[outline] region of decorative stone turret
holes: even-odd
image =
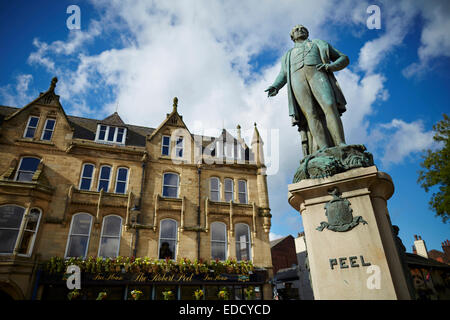
[[[263,218],[263,228],[266,233],[270,232],[271,221],[271,217],[269,203],[267,188],[267,184],[266,167],[264,162],[263,147],[263,142],[259,133],[256,123],[254,125],[254,132],[251,144],[254,156],[254,160],[256,164],[258,169],[257,174],[257,178],[258,194],[260,206],[260,214]]]

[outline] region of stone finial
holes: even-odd
[[[173,102],[173,111],[177,111],[178,99],[177,97],[174,97]]]
[[[238,123],[237,128],[237,134],[239,141],[241,138],[241,127]]]
[[[56,86],[57,81],[58,81],[57,77],[53,77],[51,81],[51,83],[48,91],[52,91],[53,92]]]

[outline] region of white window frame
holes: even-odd
[[[237,185],[238,191],[238,197],[239,203],[246,204],[248,204],[248,188],[247,181],[243,179],[239,179],[241,180],[238,180],[238,187]],[[245,192],[241,192],[239,186],[239,182],[242,182],[240,181],[245,182]],[[240,199],[239,195],[241,194],[245,194],[245,200],[246,200],[245,202],[241,202]]]
[[[230,178],[225,178],[224,181],[224,200],[227,202],[229,202],[229,200],[227,200],[226,194],[230,192],[227,192],[226,186],[226,182],[227,180],[231,181],[231,202],[232,200],[234,203],[234,180]]]
[[[74,219],[75,216],[82,214],[88,215],[91,218],[90,223],[89,232],[87,236],[88,237],[85,250],[83,257],[83,259],[85,259],[88,252],[92,227],[93,217],[91,214],[84,212],[80,212],[78,213],[77,213],[72,216],[71,223],[67,240],[65,253],[64,256],[66,258],[71,258],[67,256],[68,251],[71,238],[71,236],[75,235],[76,236],[86,236],[85,234],[72,234],[72,231]],[[72,258],[77,258],[78,257],[74,257]]]
[[[106,179],[102,179],[101,176],[103,166],[104,167],[108,167],[110,168],[110,172],[108,180],[108,185],[106,190],[103,191],[105,192],[109,192],[110,187],[111,183],[112,170],[112,166],[108,165],[102,165],[99,170],[98,177],[97,192],[100,192],[99,186],[100,188],[100,182]]]
[[[171,199],[179,198],[180,188],[180,177],[178,173],[172,172],[165,172],[164,174],[163,172],[162,190],[162,196],[165,198],[173,198]],[[165,185],[164,182],[165,179],[164,178],[166,174],[173,174],[177,176],[177,186],[176,184],[177,189],[177,193],[176,197],[174,197],[164,196],[164,187],[166,186],[170,187],[174,187],[174,185]]]
[[[178,236],[178,224],[177,220],[168,218],[164,219],[163,218],[160,222],[159,229],[158,248],[158,253],[157,251],[158,258],[159,260],[163,260],[165,258],[160,258],[161,240],[162,223],[169,220],[175,222],[175,239],[169,238],[163,238],[163,240],[171,240],[171,241],[175,240],[175,243],[173,256],[174,258],[170,260],[176,260],[177,256]]]
[[[178,136],[175,141],[175,157],[178,158],[184,158],[184,142],[185,140],[183,136]],[[179,147],[178,140],[181,139],[182,143],[181,142],[181,147]],[[180,156],[178,155],[180,148],[182,155]]]
[[[164,156],[170,156],[170,149],[171,137],[167,135],[163,135],[161,141],[161,155]],[[168,145],[164,145],[164,139],[165,137],[169,138],[169,143]],[[168,148],[168,154],[164,154],[163,152],[163,148],[166,147]]]
[[[236,259],[237,259],[238,255],[238,245],[242,244],[240,243],[242,242],[238,239],[237,232],[237,226],[239,225],[243,225],[247,227],[248,242],[245,242],[248,247],[248,256],[249,256],[247,261],[252,261],[252,249],[251,244],[252,242],[250,230],[250,226],[248,224],[244,223],[236,223],[235,226],[235,231],[236,237],[235,241],[236,253]],[[242,261],[244,260],[236,260],[238,261]]]
[[[116,178],[115,182],[114,193],[122,194],[126,194],[128,189],[129,174],[130,170],[129,168],[125,167],[118,167],[116,171]],[[126,174],[126,180],[124,181],[120,181],[121,182],[125,182],[125,188],[124,193],[118,193],[117,190],[117,185],[119,181],[118,178],[119,178],[119,173],[120,169],[125,169],[127,173]]]
[[[219,178],[217,177],[212,177],[209,179],[210,199],[211,201],[215,201],[220,202],[221,200],[221,182]],[[213,179],[216,179],[218,183],[218,190],[213,190],[212,188],[211,183]],[[213,191],[216,192],[218,192],[218,199],[216,200],[212,198],[212,193]]]
[[[119,144],[124,145],[126,140],[127,131],[127,127],[121,127],[111,126],[103,124],[98,124],[96,133],[95,142],[111,144]],[[103,140],[99,139],[101,125],[106,127],[105,136]],[[115,128],[114,137],[113,136],[113,141],[109,141],[108,139],[110,128]],[[119,129],[123,129],[124,130],[123,134],[122,141],[117,141],[117,137]]]
[[[219,243],[223,243],[225,247],[225,251],[224,249],[225,255],[224,260],[219,260],[221,261],[225,261],[228,257],[228,245],[227,230],[227,226],[225,223],[218,221],[214,221],[216,222],[212,222],[210,227],[211,233],[210,241],[211,243],[211,259],[215,259],[213,256],[213,251],[212,253],[213,248],[212,243],[214,242]],[[212,229],[213,224],[220,224],[224,226],[225,232],[225,239],[224,241],[218,240],[213,240],[213,227]]]
[[[96,167],[95,164],[91,163],[84,163],[82,166],[81,172],[79,185],[78,189],[81,190],[89,191],[93,188],[92,187],[94,181],[95,171]],[[87,165],[91,165],[93,166],[92,177],[89,179],[91,179],[91,183],[90,184],[89,189],[81,189],[81,188],[83,177],[84,172],[86,164]]]
[[[42,128],[41,140],[46,141],[51,141],[56,125],[56,119],[54,118],[47,118],[45,123],[43,129]],[[54,122],[54,124],[52,130],[46,129],[47,125],[49,120],[55,121]],[[46,131],[51,131],[50,139],[43,139]]]
[[[33,139],[36,134],[37,129],[40,121],[40,116],[38,116],[30,115],[28,119],[27,125],[23,134],[23,138]],[[33,128],[35,130],[33,136],[34,137],[26,137],[26,134],[29,128]],[[37,127],[30,127],[30,123],[32,118],[37,118],[38,120],[36,126]]]
[[[16,254],[19,256],[30,257],[32,254],[35,242],[36,237],[39,227],[40,222],[42,215],[42,210],[34,207],[35,208],[31,208],[29,213],[27,214],[31,214],[31,211],[34,210],[38,210],[39,212],[39,216],[38,220],[36,224],[36,230],[34,231],[27,229],[26,228],[27,224],[25,224],[24,229],[24,235],[25,233],[26,232],[31,232],[34,234],[33,235],[30,241],[31,241],[30,247],[28,252],[25,254]],[[21,240],[22,242],[23,240],[23,236]]]
[[[123,218],[118,215],[109,215],[104,217],[103,216],[102,227],[100,237],[99,246],[97,255],[98,257],[109,258],[115,258],[119,256],[120,248],[120,243],[122,234]],[[117,238],[119,239],[116,253],[114,257],[106,257],[100,256],[102,240],[103,237],[108,238]],[[103,235],[105,223],[105,220],[109,218],[110,217],[118,217],[120,220],[120,228],[118,236],[105,236]]]
[[[18,178],[19,174],[19,172],[31,172],[33,171],[20,170],[20,168],[22,164],[23,159],[27,158],[31,158],[38,159],[40,161],[42,161],[42,159],[35,156],[23,156],[20,161],[15,174],[14,181],[18,181],[17,178]],[[20,182],[28,182],[26,181],[19,181]],[[33,173],[34,174],[36,171],[33,172]],[[38,165],[39,167],[39,164]]]

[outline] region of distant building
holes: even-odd
[[[293,236],[290,235],[274,240],[270,242],[272,259],[274,274],[273,280],[274,288],[274,294],[278,295],[279,299],[288,300],[299,299],[299,294],[298,290],[299,286],[299,282],[297,264],[297,260],[295,246],[295,242]]]
[[[425,242],[420,236],[414,235],[415,239],[413,249],[413,253],[406,253],[406,261],[410,270],[416,296],[415,298],[421,300],[450,300],[450,278],[449,249],[449,241],[447,240],[442,243],[443,252],[436,250],[427,250]]]
[[[304,237],[304,233],[299,233],[297,239],[290,235],[270,242],[274,274],[273,280],[275,292],[283,299],[314,300],[313,292],[311,286],[307,258],[306,243]]]
[[[298,265],[299,291],[299,296],[300,300],[314,300],[314,296],[311,284],[307,250],[305,236],[304,232],[299,233],[297,238],[295,238],[295,243]]]

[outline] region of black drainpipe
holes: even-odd
[[[142,174],[141,185],[140,194],[139,198],[138,203],[135,207],[136,210],[141,210],[141,208],[143,193],[145,179],[146,163],[145,159],[142,163]],[[135,228],[135,243],[133,251],[133,256],[136,257],[137,253],[137,248],[139,236],[139,230],[136,226],[137,223],[138,225],[139,220],[139,216],[136,217]]]
[[[198,174],[198,197],[197,216],[197,227],[198,225],[197,234],[197,260],[200,260],[200,215],[201,194],[201,169],[199,165],[197,172]]]

